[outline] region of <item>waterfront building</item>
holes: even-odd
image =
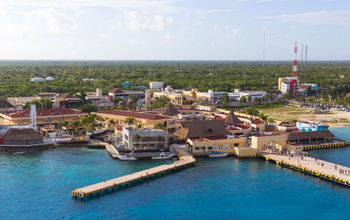
[[[294,144],[303,145],[317,144],[324,143],[331,143],[334,141],[335,135],[331,132],[328,130],[322,130],[320,131],[309,131],[293,132],[289,132],[287,135],[287,141]]]
[[[168,131],[157,129],[141,128],[143,129],[135,129],[129,126],[125,126],[124,128],[123,126],[123,143],[128,149],[133,150],[133,149],[138,150],[149,150],[166,151],[169,149],[168,132]]]
[[[225,137],[225,136],[230,134],[225,128],[224,120],[222,119],[218,119],[220,120],[201,120],[181,121],[180,124],[180,128],[172,135],[175,137],[180,140],[186,140],[189,138],[206,138]]]
[[[137,99],[140,99],[145,98],[145,93],[142,91],[128,91],[117,88],[115,88],[110,91],[108,96],[110,101],[111,100],[114,98],[118,97],[124,100],[126,100],[132,97],[133,96],[137,97]]]
[[[37,125],[46,125],[55,124],[60,121],[66,121],[70,122],[78,120],[82,117],[86,116],[88,114],[80,111],[81,110],[72,109],[68,109],[64,108],[60,109],[54,108],[56,109],[48,109],[36,110],[37,116]],[[4,125],[16,125],[29,124],[31,119],[30,110],[22,110],[24,111],[20,111],[12,113],[4,114],[0,114],[2,118]]]
[[[119,125],[127,125],[126,120],[129,117],[133,118],[134,120],[133,124],[140,124],[144,126],[145,127],[153,128],[159,126],[157,125],[161,125],[166,129],[171,130],[175,130],[177,126],[176,122],[178,118],[177,116],[171,116],[161,115],[160,113],[141,111],[137,112],[135,111],[115,110],[107,110],[103,111],[100,111],[96,113],[98,115],[106,119],[112,119]]]
[[[9,128],[4,134],[0,134],[0,147],[1,145],[12,146],[28,146],[32,145],[43,144],[43,139],[40,134],[36,132],[33,128]]]

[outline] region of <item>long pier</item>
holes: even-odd
[[[273,162],[282,166],[288,168],[304,173],[319,177],[320,178],[325,179],[329,181],[341,184],[346,186],[350,186],[350,168],[337,164],[325,161],[315,158],[297,155],[283,155],[267,153],[259,153],[259,156],[264,158],[268,161]]]
[[[113,192],[128,186],[134,185],[137,183],[141,183],[146,180],[155,178],[155,177],[164,175],[171,171],[175,171],[181,168],[188,167],[186,166],[194,165],[197,161],[191,156],[180,156],[178,161],[175,161],[173,164],[163,165],[137,172],[120,177],[102,182],[98,183],[88,186],[72,190],[72,194],[75,199],[80,198],[78,199],[83,199],[90,195],[94,194],[101,195],[102,192],[109,190]]]

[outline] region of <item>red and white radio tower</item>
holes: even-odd
[[[294,54],[295,52],[295,58],[293,64],[293,71],[292,76],[294,77],[298,77],[298,68],[297,53],[297,40],[295,43]]]

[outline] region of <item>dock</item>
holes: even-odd
[[[72,196],[76,199],[83,199],[90,195],[96,194],[97,195],[101,195],[102,192],[107,191],[115,192],[118,190],[131,186],[145,182],[147,180],[155,178],[186,167],[195,165],[196,161],[193,156],[189,156],[179,156],[179,160],[174,162],[173,164],[162,165],[123,176],[113,179],[98,183],[88,186],[72,190]]]
[[[98,146],[105,147],[107,151],[113,159],[118,159],[120,155],[119,154],[119,153],[112,144],[110,144],[106,142],[100,141],[101,140],[90,139],[89,145],[94,146]]]
[[[273,162],[283,167],[289,168],[300,172],[319,177],[320,178],[325,179],[329,181],[341,184],[346,186],[350,186],[350,168],[337,164],[325,161],[319,159],[306,156],[298,155],[283,155],[268,153],[259,153],[259,156],[267,160],[268,161]]]

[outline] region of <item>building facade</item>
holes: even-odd
[[[143,128],[138,130],[131,127],[129,127],[125,126],[124,128],[123,126],[123,142],[127,148],[131,149],[144,150],[152,150],[167,151],[169,148],[168,131],[161,130],[157,129],[153,129]]]

